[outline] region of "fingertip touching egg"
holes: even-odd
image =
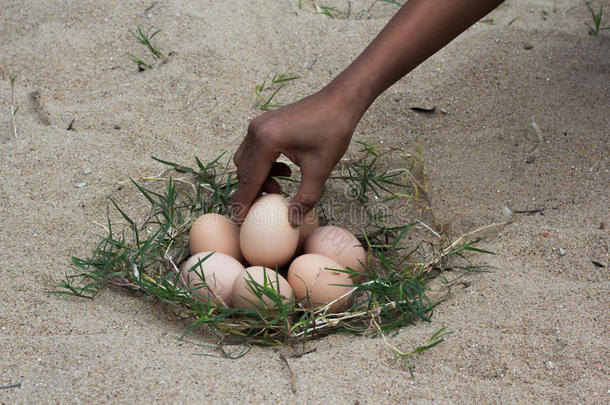
[[[268,194],[257,199],[251,207],[241,226],[240,235],[240,245],[242,253],[248,263],[254,266],[265,266],[272,269],[282,266],[287,263],[296,251],[299,237],[299,229],[290,224],[288,215],[289,203],[287,199],[278,194]]]
[[[353,282],[347,273],[340,270],[345,270],[345,267],[332,259],[318,254],[305,254],[298,257],[292,262],[288,271],[288,281],[292,288],[296,299],[302,300],[305,305],[309,303],[314,307],[326,306],[340,297],[345,296],[330,306],[327,312],[331,313],[335,313],[345,309],[349,301],[349,293],[353,286]],[[309,294],[308,301],[306,299]]]
[[[313,231],[305,241],[304,250],[305,254],[313,253],[323,255],[332,259],[344,266],[360,273],[364,273],[367,258],[366,253],[360,242],[353,233],[343,228],[336,226],[322,226]],[[355,277],[356,281],[360,281],[361,276]]]
[[[319,227],[319,219],[315,208],[314,208],[308,212],[303,219],[303,223],[299,227],[299,241],[297,249],[297,252],[302,251],[305,241],[313,231]]]
[[[232,297],[232,288],[235,278],[243,271],[244,267],[238,260],[226,254],[218,252],[201,252],[192,256],[183,264],[181,274],[181,279],[186,286],[198,297],[205,302],[215,300],[220,303],[230,306]],[[201,275],[205,281],[204,285]]]
[[[264,308],[277,308],[277,302],[269,296],[264,294],[260,288],[271,288],[277,292],[280,297],[283,297],[282,302],[293,300],[293,291],[287,280],[274,270],[261,266],[253,266],[244,269],[235,279],[232,288],[232,304],[234,308],[251,308],[255,309],[262,305]],[[257,293],[262,297],[260,299]],[[254,281],[258,286],[253,284]]]
[[[214,251],[226,254],[233,257],[239,261],[243,261],[239,243],[239,227],[228,218],[216,213],[207,213],[197,218],[191,227],[189,234],[189,248],[191,255],[205,251]]]

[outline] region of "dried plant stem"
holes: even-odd
[[[442,260],[459,246],[463,241],[472,236],[483,231],[496,227],[505,225],[511,222],[509,221],[503,222],[489,224],[463,234],[452,242],[451,244],[444,248],[441,254],[436,258],[428,263],[422,264],[425,269],[425,271],[429,271],[439,264]]]
[[[15,118],[16,112],[17,114],[17,109],[15,105],[15,85],[16,75],[5,69],[4,67],[0,65],[0,78],[5,81],[7,77],[11,88],[10,100],[9,100],[11,115],[11,121],[13,129],[13,134],[16,139],[18,136]]]
[[[280,352],[280,357],[286,365],[288,369],[290,375],[291,381],[291,388],[293,393],[296,393],[296,382],[295,375],[287,359],[284,355],[284,354]]]
[[[367,12],[371,12],[371,11],[378,1],[379,0],[374,0],[370,5],[367,10]]]
[[[442,237],[441,236],[438,232],[434,231],[430,226],[419,220],[416,220],[416,222],[432,233],[438,238]]]
[[[1,389],[20,388],[22,384],[21,382],[16,382],[18,383],[13,383],[4,385],[0,385],[0,389]]]
[[[11,118],[13,130],[13,134],[16,139],[18,136],[15,117],[16,113],[15,102],[15,98],[14,81],[15,77],[11,76],[9,79],[11,84],[10,109],[11,107]]]
[[[315,331],[327,329],[335,326],[340,322],[375,314],[380,312],[381,309],[395,309],[400,304],[404,304],[406,300],[404,301],[391,301],[370,310],[357,312],[348,312],[329,314],[327,317],[320,320],[312,327],[301,331],[292,335],[295,337],[299,337],[310,334]],[[354,293],[361,286],[370,285],[376,281],[372,280],[362,284],[358,287],[354,287],[349,291],[325,306],[313,312],[314,315],[324,314],[333,304],[346,297]]]

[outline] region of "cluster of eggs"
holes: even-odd
[[[304,223],[296,228],[289,223],[288,214],[289,202],[280,194],[267,194],[255,201],[240,228],[223,215],[211,213],[200,216],[192,225],[189,236],[189,248],[192,256],[182,265],[181,280],[202,300],[215,300],[219,304],[238,308],[243,307],[256,308],[262,304],[272,309],[276,304],[268,294],[264,294],[256,285],[266,288],[272,288],[287,300],[295,299],[315,307],[330,305],[327,312],[338,312],[346,308],[349,298],[348,293],[361,278],[345,270],[348,268],[362,274],[366,260],[366,253],[355,236],[347,230],[336,226],[319,226],[318,219],[313,210],[305,216]],[[277,270],[285,270],[287,266],[287,278],[283,277]]]

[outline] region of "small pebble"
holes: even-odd
[[[85,166],[83,169],[83,173],[86,174],[91,174],[92,172],[92,168],[88,166]]]
[[[536,159],[536,156],[531,155],[527,157],[525,161],[528,164],[534,163]]]
[[[537,143],[541,143],[543,141],[542,134],[542,133],[539,127],[536,122],[531,122],[531,123],[526,132],[526,137],[529,142]]]
[[[78,183],[74,186],[77,188],[83,188],[88,184],[84,181],[80,183]]]
[[[309,64],[307,64],[306,69],[311,70],[313,69],[317,61],[317,58],[313,58]]]
[[[555,367],[554,363],[551,361],[547,361],[545,364],[546,368],[549,370],[553,370]]]
[[[512,211],[506,206],[504,206],[501,211],[504,216],[509,217],[512,215]]]
[[[566,252],[563,248],[559,248],[559,253],[562,257],[563,256],[567,253]]]

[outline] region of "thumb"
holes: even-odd
[[[305,215],[316,205],[320,198],[325,179],[321,177],[307,176],[304,172],[302,182],[296,195],[292,200],[289,206],[289,217],[291,224],[296,226],[301,224]]]

